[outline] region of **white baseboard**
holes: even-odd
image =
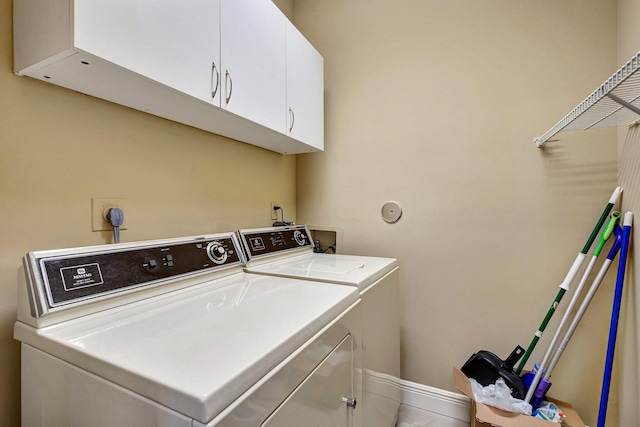
[[[399,404],[401,400],[401,380],[394,376],[370,370],[364,370],[363,381],[363,387],[368,392],[395,401]]]
[[[456,393],[420,384],[404,380],[399,380],[401,393],[401,403],[407,405],[420,409],[436,413],[445,416],[467,422],[470,421],[470,402],[469,398],[461,394]]]
[[[367,370],[364,373],[363,382],[365,387],[369,392],[387,399],[398,401],[403,404],[427,411],[466,422],[470,420],[470,399],[464,395],[400,379],[393,376],[373,371]]]

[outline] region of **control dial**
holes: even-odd
[[[299,230],[295,230],[294,235],[294,240],[301,246],[305,244],[306,242],[307,237],[306,234]]]
[[[214,241],[209,243],[207,247],[207,254],[212,261],[217,264],[224,264],[227,259],[227,252],[223,245],[219,241]]]

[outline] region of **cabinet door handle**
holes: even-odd
[[[295,120],[295,116],[294,112],[291,107],[289,107],[290,121],[291,124],[290,125],[289,132],[291,132],[294,126]]]
[[[220,82],[219,76],[220,78],[219,72],[216,66],[215,62],[212,62],[211,79],[212,92],[211,95],[214,99],[216,95],[219,87],[219,80]],[[213,87],[214,85],[214,74],[215,76],[215,87]]]
[[[355,398],[352,398],[342,397],[341,400],[343,402],[349,407],[355,410],[357,403],[357,402]]]
[[[227,97],[226,98],[226,103],[228,104],[230,101],[232,93],[233,83],[229,73],[227,69],[226,71],[225,79],[226,81],[226,87],[229,88]]]

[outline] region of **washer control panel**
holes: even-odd
[[[305,225],[298,226],[280,227],[265,229],[240,230],[239,235],[248,259],[290,251],[313,248],[313,242],[309,232]]]
[[[151,244],[142,242],[140,246],[130,245],[123,247],[106,246],[83,253],[73,253],[56,256],[42,256],[37,260],[49,307],[55,307],[119,292],[171,279],[242,264],[244,260],[236,238],[232,233],[224,236],[193,238],[189,241],[170,241]]]

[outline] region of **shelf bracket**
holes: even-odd
[[[604,96],[606,96],[617,103],[630,110],[639,115],[640,115],[640,108],[637,107],[630,103],[625,101],[617,96],[611,93],[608,93]]]

